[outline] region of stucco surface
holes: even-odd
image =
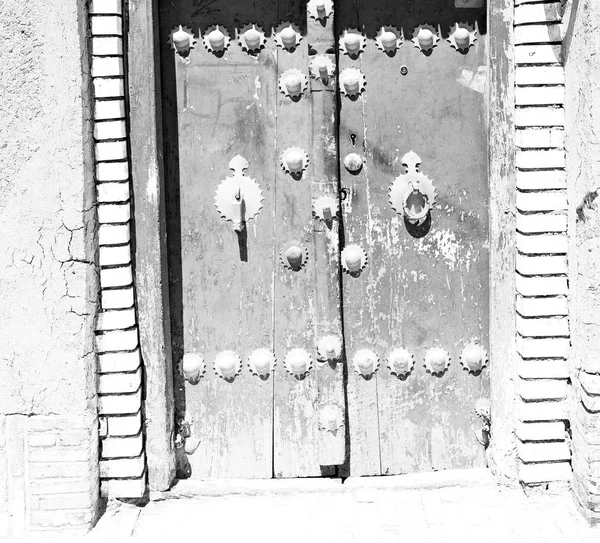
[[[600,202],[597,198],[600,190],[600,78],[600,5],[594,0],[571,0],[566,3],[563,24],[565,35],[564,57],[566,77],[566,135],[570,236],[569,266],[570,270],[572,357],[574,368],[594,372],[600,372]]]
[[[97,280],[93,243],[95,224],[91,151],[90,115],[87,90],[86,18],[83,12],[86,3],[78,0],[0,0],[0,413],[46,414],[84,411],[94,397],[93,323],[97,293]]]

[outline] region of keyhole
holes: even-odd
[[[356,141],[357,137],[356,134],[352,133],[351,135],[350,133],[350,138],[353,146],[355,146]]]

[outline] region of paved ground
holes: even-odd
[[[312,480],[290,481],[182,483],[171,492],[158,495],[143,508],[112,501],[97,526],[85,539],[112,543],[123,540],[164,541],[319,543],[461,542],[539,542],[600,543],[600,529],[591,530],[577,511],[569,493],[526,496],[522,490],[497,486],[485,470],[469,472],[348,480],[343,484],[334,480]]]

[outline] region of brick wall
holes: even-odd
[[[569,339],[567,261],[567,206],[564,137],[565,114],[564,109],[565,83],[561,57],[562,32],[560,3],[536,0],[515,0],[515,46],[516,78],[515,101],[517,188],[517,255],[516,259],[517,317],[517,341],[519,384],[519,422],[517,430],[520,480],[527,485],[569,480],[571,476],[569,425],[570,372],[567,363],[570,343]]]
[[[0,537],[20,537],[38,532],[60,531],[64,534],[81,534],[87,532],[96,519],[99,495],[97,465],[98,436],[96,419],[92,416],[48,416],[0,415]]]
[[[124,55],[125,38],[122,0],[90,0],[91,60],[94,95],[94,132],[99,230],[99,249],[101,304],[96,330],[96,350],[98,354],[98,379],[99,411],[101,426],[101,453],[100,470],[102,494],[109,497],[138,498],[144,494],[146,483],[142,404],[142,370],[135,304],[131,239],[132,196],[128,149],[128,125]]]

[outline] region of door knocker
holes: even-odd
[[[412,151],[402,157],[402,164],[406,169],[406,173],[399,176],[394,180],[390,188],[389,194],[391,206],[397,213],[402,214],[409,223],[415,225],[419,225],[423,224],[429,215],[432,208],[436,200],[436,190],[432,182],[427,176],[420,172],[421,160],[419,156]]]

